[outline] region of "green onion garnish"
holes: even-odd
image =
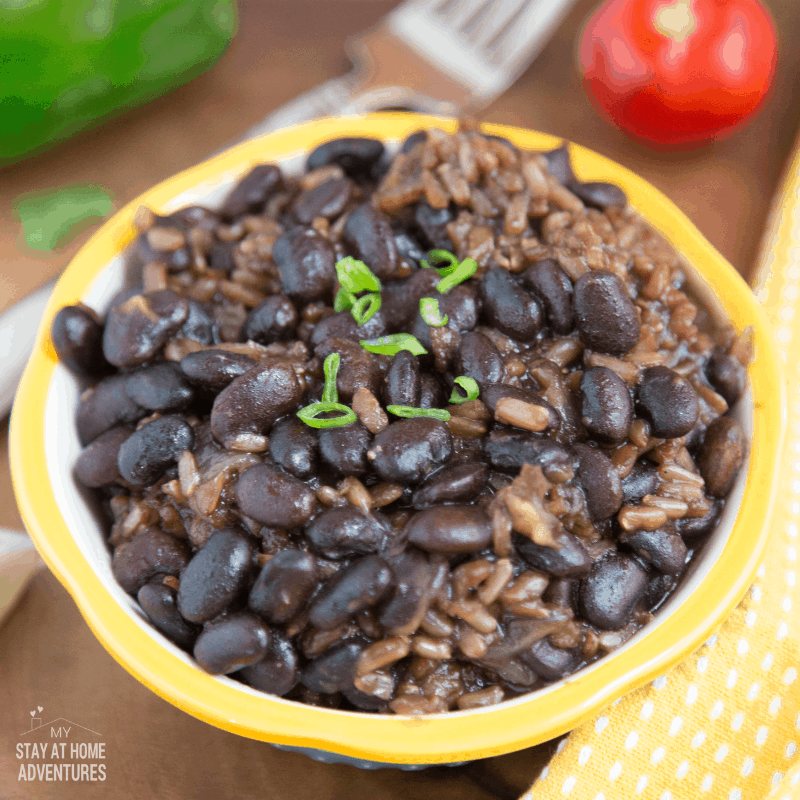
[[[455,378],[454,382],[465,390],[467,397],[461,397],[455,387],[453,390],[449,402],[453,404],[460,404],[477,399],[479,392],[479,388],[477,383],[473,378],[465,376],[460,376]]]
[[[377,354],[394,355],[402,350],[406,350],[415,355],[427,354],[427,351],[417,339],[412,335],[404,333],[400,333],[360,341],[361,346],[368,351]]]
[[[443,409],[423,408],[395,405],[388,405],[386,410],[393,415],[406,418],[425,417],[435,418],[445,422],[449,420],[451,416],[449,412]]]
[[[365,295],[358,299],[352,304],[351,313],[358,326],[364,325],[381,307],[382,301],[380,293],[374,292]]]
[[[381,283],[377,276],[367,267],[365,263],[350,256],[346,256],[335,264],[338,280],[342,287],[355,294],[361,291],[381,292]]]
[[[354,294],[345,288],[340,288],[336,295],[334,302],[334,312],[340,312],[351,308],[357,299]]]
[[[420,299],[420,312],[425,322],[429,325],[435,327],[440,327],[444,325],[448,322],[448,315],[441,316],[437,299],[424,297]]]
[[[323,403],[338,403],[337,379],[337,375],[340,362],[340,355],[337,351],[328,355],[325,359],[323,364],[323,368],[325,379],[322,397]]]
[[[459,263],[457,257],[452,253],[443,249],[435,249],[428,252],[428,258],[435,262],[446,262],[446,266],[440,267],[432,266],[441,276],[445,276],[451,273],[457,268]],[[425,268],[431,268],[431,264],[424,258],[421,262],[421,266]]]
[[[354,411],[350,408],[342,404],[331,402],[317,402],[309,405],[297,412],[297,416],[301,419],[308,425],[315,428],[325,428],[342,427],[356,421],[357,417]],[[332,418],[318,419],[319,415],[331,412],[341,412],[342,416]]]
[[[477,263],[474,259],[468,258],[459,264],[457,268],[445,276],[437,285],[437,289],[442,295],[455,286],[469,279],[477,270]]]

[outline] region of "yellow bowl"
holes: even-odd
[[[728,514],[683,585],[652,624],[607,658],[551,686],[486,709],[415,718],[322,709],[262,694],[227,678],[210,676],[148,625],[134,603],[113,580],[101,525],[92,513],[92,500],[75,486],[70,469],[79,448],[72,420],[78,392],[75,382],[57,362],[49,334],[51,321],[58,308],[82,300],[100,309],[121,284],[124,268],[120,254],[134,237],[133,213],[143,204],[158,212],[169,212],[189,203],[218,203],[232,183],[255,164],[268,161],[296,163],[317,144],[340,136],[369,136],[395,143],[420,127],[437,126],[452,132],[454,120],[405,114],[378,114],[365,117],[316,121],[251,140],[161,183],[126,206],[100,229],[73,260],[56,287],[45,314],[33,354],[20,387],[12,417],[10,445],[14,483],[22,516],[43,558],[71,594],[94,633],[119,663],[164,699],[204,721],[237,734],[277,744],[313,748],[360,759],[405,765],[444,763],[503,754],[550,739],[582,723],[617,698],[658,675],[697,647],[726,617],[745,591],[762,557],[768,535],[776,483],[776,465],[783,436],[785,397],[771,329],[744,281],[675,205],[648,183],[617,164],[582,147],[572,146],[573,165],[581,180],[608,180],[625,189],[632,205],[668,239],[702,277],[692,276],[696,289],[725,313],[737,330],[753,325],[756,357],[750,368],[750,394],[737,405],[740,419],[752,436],[751,456],[727,507]],[[522,148],[540,150],[556,147],[560,140],[539,132],[487,124],[486,131],[508,138]]]

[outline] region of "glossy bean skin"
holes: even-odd
[[[478,552],[488,546],[492,538],[492,524],[486,512],[476,506],[456,505],[449,505],[429,508],[419,512],[412,517],[407,524],[404,533],[409,542],[430,553],[438,553],[449,556]]]
[[[435,289],[441,278],[435,270],[423,268],[416,271],[406,281],[393,281],[386,284],[382,289],[383,300],[382,311],[386,321],[387,329],[396,330],[406,329],[411,320],[416,320],[419,313],[419,302],[423,297],[432,296]]]
[[[746,386],[747,374],[745,369],[735,357],[722,351],[715,351],[706,363],[705,374],[714,389],[725,399],[729,406],[733,406],[742,394]]]
[[[191,651],[201,629],[198,625],[185,621],[177,609],[177,593],[175,589],[157,580],[142,585],[137,596],[139,603],[154,627],[170,640],[183,650]]]
[[[256,360],[247,355],[228,352],[221,350],[203,350],[185,355],[179,363],[181,370],[191,382],[204,388],[218,391],[224,388],[236,378],[244,374],[257,365]]]
[[[575,284],[573,298],[576,322],[581,341],[592,350],[617,356],[627,354],[640,339],[640,323],[637,311],[627,292],[626,287],[618,277],[612,273],[601,270],[593,270],[582,275]]]
[[[683,538],[692,542],[710,533],[718,524],[725,504],[723,500],[717,500],[712,501],[710,510],[703,517],[685,517],[676,521],[676,526],[678,531]]]
[[[647,573],[634,559],[620,554],[613,554],[593,564],[588,576],[583,580],[579,594],[580,613],[591,623],[604,630],[619,630],[628,623],[637,604],[644,594],[648,581]]]
[[[549,469],[555,469],[561,472],[574,471],[577,467],[577,458],[561,445],[547,438],[540,438],[533,434],[509,430],[494,430],[486,437],[483,443],[484,454],[492,467],[501,471],[518,472],[526,462],[541,467],[546,475]]]
[[[619,510],[623,501],[623,492],[621,479],[611,460],[599,449],[580,444],[575,446],[579,461],[577,476],[586,498],[587,508],[593,521],[600,521],[609,518]]]
[[[243,336],[245,340],[252,340],[265,345],[292,338],[293,333],[298,323],[298,316],[296,308],[289,297],[284,294],[276,294],[269,297],[250,311],[243,327]]]
[[[432,475],[415,490],[413,497],[413,507],[418,510],[447,503],[471,500],[479,495],[486,485],[488,478],[488,469],[484,464],[472,462],[450,466],[446,466]]]
[[[357,662],[364,648],[364,643],[357,641],[349,641],[325,651],[322,655],[311,661],[304,667],[301,673],[300,682],[311,691],[327,694],[332,694],[352,686]]]
[[[668,525],[653,531],[643,531],[625,532],[620,536],[620,540],[661,572],[670,575],[679,575],[685,566],[688,549],[673,525]]]
[[[112,560],[112,572],[120,585],[127,593],[136,594],[142,586],[155,576],[160,574],[176,576],[184,570],[189,562],[189,549],[185,543],[155,528],[147,528],[137,532],[129,539],[116,547]]]
[[[310,338],[310,344],[314,347],[321,345],[330,338],[346,339],[356,343],[363,339],[369,339],[376,338],[385,334],[387,330],[385,319],[381,309],[362,325],[358,326],[352,316],[350,310],[340,312],[335,313],[323,319],[315,325]]]
[[[502,356],[493,342],[481,333],[470,331],[462,336],[456,355],[454,367],[456,374],[470,377],[474,379],[481,385],[501,383],[505,373],[505,366]]]
[[[51,327],[51,338],[60,362],[76,375],[83,378],[92,378],[103,374],[110,369],[102,350],[103,327],[97,315],[90,309],[82,305],[62,307],[54,318]]]
[[[268,623],[281,624],[287,622],[302,610],[316,588],[318,579],[317,562],[313,555],[300,550],[288,549],[275,554],[263,567],[250,592],[248,606]]]
[[[558,680],[574,672],[581,662],[581,656],[578,648],[566,649],[558,648],[551,644],[548,637],[541,639],[521,654],[520,658],[542,678],[548,681]]]
[[[327,339],[315,349],[315,354],[323,361],[329,355],[336,352],[340,354],[340,363],[337,375],[337,388],[339,395],[339,402],[350,402],[355,391],[362,386],[370,390],[374,396],[379,396],[383,375],[380,358],[366,350],[357,343],[344,339],[333,337]]]
[[[531,539],[516,534],[513,538],[517,550],[526,562],[536,570],[557,577],[569,578],[580,577],[588,573],[592,564],[591,557],[578,537],[563,530],[557,538],[560,549],[536,544]]]
[[[419,407],[424,409],[435,408],[440,408],[447,404],[448,394],[442,380],[435,374],[426,371],[421,377],[420,382],[420,392]]]
[[[204,345],[209,346],[220,342],[219,333],[215,322],[198,301],[188,299],[189,309],[187,317],[180,331],[183,337],[197,341]]]
[[[644,496],[649,494],[653,495],[657,493],[661,480],[658,474],[658,466],[644,456],[637,460],[628,476],[622,480],[623,500],[626,505],[640,501]]]
[[[500,400],[506,398],[512,399],[543,408],[547,410],[549,417],[546,430],[557,430],[561,424],[561,420],[557,411],[537,393],[525,388],[499,383],[483,385],[480,398],[490,411],[495,414]]]
[[[81,395],[76,416],[76,423],[81,444],[86,446],[104,432],[113,427],[134,423],[146,415],[147,411],[132,400],[127,393],[127,375],[117,374],[104,379]]]
[[[452,437],[445,423],[433,418],[417,417],[393,422],[376,436],[368,456],[372,461],[373,468],[383,480],[404,483],[420,483],[432,469],[444,463],[452,453]]]
[[[637,405],[650,424],[653,435],[666,438],[675,438],[688,434],[696,424],[699,414],[699,405],[696,392],[687,379],[665,366],[657,366],[645,369],[640,380],[637,395]]]
[[[573,293],[573,284],[568,275],[554,259],[541,259],[526,269],[522,275],[523,283],[534,292],[543,307],[545,316],[554,333],[564,335],[571,332],[574,324]]]
[[[398,252],[398,256],[413,268],[419,267],[421,262],[426,256],[426,252],[411,234],[406,231],[399,231],[395,229],[395,242]]]
[[[745,434],[738,422],[730,417],[724,416],[715,420],[708,428],[697,462],[698,468],[706,483],[706,491],[710,496],[718,498],[726,497],[732,489],[747,454],[747,442]]]
[[[189,249],[184,245],[172,251],[161,251],[151,246],[147,232],[138,235],[135,244],[135,251],[144,264],[156,261],[163,263],[169,272],[178,272],[188,267],[191,260]],[[162,223],[167,221],[162,219]]]
[[[603,210],[612,206],[626,206],[627,198],[624,192],[616,185],[605,182],[576,182],[571,182],[569,189],[589,206]]]
[[[290,475],[285,474],[266,464],[261,464],[251,467],[242,474],[236,484],[235,492],[236,500],[242,512],[264,525],[280,528],[291,528],[301,526],[309,520],[316,507],[315,495],[302,481]]]
[[[417,358],[408,351],[401,351],[393,357],[384,380],[384,398],[387,405],[397,405],[415,407],[419,407],[421,386],[420,381],[420,367]]]
[[[178,608],[183,617],[191,622],[205,623],[222,613],[233,603],[242,598],[253,570],[256,548],[253,540],[239,529],[229,528],[216,531],[193,557],[184,571],[180,581],[178,595]]]
[[[438,566],[423,553],[415,548],[410,548],[388,561],[395,580],[395,586],[389,599],[382,607],[379,614],[379,621],[387,635],[408,635],[414,631],[430,603],[436,582]]]
[[[414,220],[425,246],[431,248],[450,250],[453,245],[446,228],[447,224],[452,221],[454,216],[450,208],[433,209],[424,199],[417,204],[414,214]]]
[[[280,419],[272,426],[269,437],[269,451],[276,464],[286,471],[299,478],[307,478],[316,472],[318,461],[318,442],[313,430],[293,413]]]
[[[275,165],[269,164],[263,164],[255,167],[235,186],[226,199],[219,214],[227,220],[245,213],[260,210],[274,193],[280,189],[282,182],[281,170]]]
[[[329,584],[314,601],[309,612],[309,622],[320,630],[331,630],[344,623],[360,610],[373,606],[385,596],[392,584],[393,577],[390,568],[384,559],[376,555],[370,555],[358,560],[341,572],[333,582]]]
[[[74,472],[75,476],[81,484],[90,488],[96,488],[118,482],[121,478],[117,463],[119,449],[133,432],[133,428],[126,426],[122,426],[108,430],[95,439],[86,447],[82,451],[75,463]]]
[[[238,612],[207,623],[195,644],[193,653],[200,667],[210,674],[229,674],[256,663],[266,655],[269,641],[269,630],[256,615],[246,612]]]
[[[128,375],[126,386],[126,392],[131,399],[145,409],[162,413],[184,410],[194,400],[194,389],[179,366],[173,362],[163,362],[141,368]]]
[[[339,474],[346,476],[356,476],[364,474],[368,469],[369,464],[367,453],[373,441],[372,435],[359,420],[346,426],[334,428],[321,429],[318,434],[319,450],[322,460]]]
[[[290,639],[278,630],[270,630],[267,652],[261,660],[240,670],[237,675],[248,685],[263,692],[277,696],[284,696],[295,687],[299,678],[299,657]]]
[[[293,209],[294,216],[301,224],[311,224],[316,217],[332,218],[337,217],[345,208],[351,195],[351,182],[346,178],[333,178],[317,186],[302,191],[295,202]]]
[[[324,511],[313,519],[306,527],[305,534],[313,549],[325,557],[336,560],[357,555],[364,555],[381,551],[385,548],[389,531],[387,526],[377,514],[368,515],[353,506],[341,506]]]
[[[555,578],[550,580],[541,598],[544,602],[567,607],[575,609],[576,603],[575,593],[579,582],[577,579],[561,578]]]
[[[564,145],[544,153],[549,172],[553,175],[563,184],[571,184],[577,180],[572,168],[568,145]]]
[[[343,241],[356,257],[365,262],[379,279],[388,280],[396,276],[398,261],[397,249],[389,218],[374,208],[371,203],[364,203],[349,214],[342,235]]]
[[[284,233],[273,245],[273,259],[280,272],[283,291],[298,303],[307,303],[324,298],[332,292],[335,276],[335,253],[330,243],[313,229],[295,228]]]
[[[368,176],[373,168],[380,160],[384,153],[384,146],[379,140],[362,137],[345,137],[326,142],[319,146],[309,154],[305,167],[309,171],[328,165],[335,164],[341,167],[350,178],[363,178]]]
[[[237,435],[244,433],[260,434],[269,428],[279,417],[296,410],[300,403],[303,393],[292,366],[278,360],[267,360],[232,381],[215,399],[211,413],[211,429],[218,441],[225,445],[235,440]]]
[[[633,418],[633,403],[627,383],[618,375],[606,367],[592,367],[584,372],[579,385],[582,399],[581,412],[581,422],[588,432],[601,442],[609,444],[619,444],[627,440]]]
[[[171,336],[177,332],[187,320],[189,313],[189,302],[170,290],[160,290],[140,295],[135,295],[120,305],[111,308],[108,313],[103,335],[103,353],[108,362],[118,367],[128,368],[142,364],[155,356]]]
[[[480,281],[480,295],[483,302],[483,314],[488,324],[520,342],[530,342],[535,338],[543,324],[543,310],[537,299],[523,290],[507,270],[498,267],[488,271]]]
[[[182,453],[193,448],[195,439],[193,429],[181,415],[167,415],[148,422],[140,427],[125,440],[119,448],[117,462],[119,473],[125,480],[134,485],[152,485],[174,464]]]

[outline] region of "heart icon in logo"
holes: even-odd
[[[38,706],[38,711],[40,712],[44,709],[40,706]]]
[[[36,712],[35,711],[31,711],[30,713],[32,717],[34,716]]]

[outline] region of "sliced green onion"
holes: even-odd
[[[479,388],[477,383],[473,378],[465,376],[458,376],[453,380],[457,385],[463,388],[466,393],[466,397],[461,397],[455,387],[453,390],[449,402],[453,404],[460,404],[477,399],[479,392]]]
[[[355,295],[350,291],[344,288],[340,288],[336,295],[334,302],[334,312],[340,312],[346,310],[352,307],[356,300]]]
[[[435,262],[446,262],[446,266],[440,267],[432,266],[441,276],[448,275],[458,267],[459,263],[457,257],[452,253],[443,249],[434,249],[428,252],[428,258]],[[432,268],[428,261],[423,259],[420,265],[425,268]]]
[[[386,407],[388,412],[396,416],[407,418],[428,417],[435,418],[445,422],[449,420],[451,416],[449,412],[443,409],[424,408],[396,405],[390,405]]]
[[[381,292],[381,283],[377,276],[369,269],[365,263],[350,256],[346,256],[335,264],[338,280],[341,286],[354,294],[364,290]]]
[[[297,412],[297,416],[308,425],[315,428],[325,428],[342,427],[356,421],[357,417],[355,413],[352,409],[345,405],[333,402],[319,402],[308,405]],[[330,418],[318,419],[319,415],[331,412],[341,412],[342,416]]]
[[[437,289],[442,295],[455,286],[469,279],[476,271],[478,266],[475,260],[468,258],[459,264],[457,268],[445,276],[437,285]]]
[[[381,307],[382,301],[380,293],[375,292],[367,294],[358,299],[352,304],[351,313],[358,326],[364,325]]]
[[[323,403],[338,403],[337,379],[337,375],[340,363],[340,355],[337,351],[326,357],[323,364],[323,368],[325,380],[322,398]]]
[[[448,322],[448,315],[441,316],[437,299],[424,297],[420,299],[420,312],[425,322],[429,325],[435,327],[440,327],[444,325]]]
[[[412,335],[404,333],[400,333],[360,341],[361,346],[368,351],[377,354],[394,355],[402,350],[406,350],[415,355],[427,354],[427,351],[417,339]]]

